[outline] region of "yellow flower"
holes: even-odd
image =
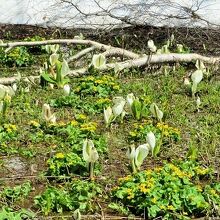
[[[75,120],[73,120],[69,123],[73,126],[77,126],[79,123]]]
[[[154,197],[155,198],[151,199],[151,202],[155,204],[157,201],[158,200]]]
[[[79,92],[81,89],[79,86],[75,88],[75,92]]]
[[[201,186],[199,185],[197,185],[197,188],[199,192],[202,192],[203,190]]]
[[[130,131],[132,132],[129,132],[129,135],[132,137],[136,137],[137,135],[138,134],[134,131]]]
[[[133,194],[132,189],[127,189],[127,195],[128,193],[127,199],[129,199],[129,200],[133,198],[134,198],[134,192]]]
[[[217,195],[216,190],[212,189],[211,188],[210,193],[215,196]]]
[[[172,211],[176,209],[171,205],[169,205],[168,204],[167,209]]]
[[[93,76],[89,76],[85,78],[85,81],[93,81],[95,78]]]
[[[97,79],[99,80],[95,80],[95,83],[99,84],[103,84],[105,82],[103,80]]]
[[[153,170],[156,172],[160,172],[162,169],[162,167],[157,167]]]
[[[82,120],[84,120],[88,117],[84,114],[79,114],[78,116],[77,114],[77,119]]]
[[[97,100],[97,104],[110,103],[112,101],[110,99],[106,98],[101,98]]]
[[[54,156],[58,159],[62,159],[66,156],[62,153],[58,153]]]
[[[15,131],[17,130],[16,125],[10,124],[10,128]]]
[[[162,205],[161,204],[160,209],[164,210],[162,209],[165,209],[165,207],[166,206]]]
[[[129,175],[118,179],[120,183],[121,182],[132,180],[130,179],[132,178],[131,175]]]
[[[88,122],[90,123],[85,123],[81,125],[80,130],[85,131],[95,132],[97,128],[97,123],[93,122]]]
[[[39,127],[41,125],[36,121],[32,120],[32,122],[31,120],[29,124],[34,127]]]
[[[6,130],[8,133],[12,133],[12,129],[11,128],[7,128]]]
[[[113,86],[114,91],[115,90],[119,90],[120,89],[119,85],[114,85],[116,86]]]
[[[198,168],[195,170],[198,175],[205,175],[209,173],[209,169],[208,168],[202,169],[204,168]]]
[[[146,170],[145,172],[147,176],[148,174],[148,176],[152,174],[152,170]]]
[[[12,132],[17,130],[16,125],[10,124],[4,124],[3,126],[5,130],[9,133],[13,133]]]

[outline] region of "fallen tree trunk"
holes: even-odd
[[[80,51],[68,60],[73,61],[79,59],[89,53],[95,50],[100,50],[105,52],[101,52],[106,58],[111,56],[118,57],[129,58],[122,62],[115,62],[107,63],[98,70],[104,71],[113,69],[117,67],[118,71],[128,68],[139,67],[143,67],[156,64],[177,63],[190,63],[199,60],[205,63],[210,64],[218,64],[220,61],[220,57],[211,57],[203,56],[199,54],[182,54],[174,53],[145,55],[147,54],[138,54],[131,51],[120,48],[107,45],[93,41],[89,40],[71,39],[60,39],[56,40],[51,40],[31,42],[22,42],[4,43],[0,44],[0,47],[8,47],[7,51],[15,47],[20,46],[34,46],[38,45],[59,44],[77,44],[88,45],[89,47]],[[88,66],[82,68],[73,70],[70,71],[69,76],[72,77],[80,76],[84,74],[88,73]],[[10,77],[8,78],[0,78],[0,84],[8,85],[14,83],[19,79],[16,77]],[[28,76],[23,78],[24,80],[28,80]],[[39,78],[35,76],[34,79]]]

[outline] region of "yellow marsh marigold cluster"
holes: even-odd
[[[3,126],[6,132],[11,133],[17,130],[17,129],[16,125],[10,124],[4,124]]]
[[[95,132],[97,129],[97,123],[95,122],[90,122],[82,124],[81,123],[80,130],[82,131]]]
[[[62,153],[60,152],[58,153],[54,156],[58,159],[62,159],[66,156]]]
[[[123,177],[118,179],[119,182],[123,182],[130,181],[132,180],[132,176],[130,175]]]
[[[182,171],[176,166],[173,164],[169,164],[169,168],[174,172],[171,174],[178,176],[179,178],[183,178],[186,177],[190,178],[193,176],[191,174],[187,173],[186,173]]]
[[[156,127],[161,131],[162,131],[164,136],[177,135],[179,136],[180,135],[180,131],[176,128],[174,128],[164,123],[157,123],[157,126]]]
[[[133,199],[135,195],[132,189],[127,189],[127,195],[128,193],[127,199],[129,199],[129,200]]]
[[[31,120],[29,123],[30,125],[37,128],[38,127],[40,127],[40,123],[34,120]]]

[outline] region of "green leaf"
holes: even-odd
[[[133,115],[137,120],[140,120],[141,118],[142,105],[140,101],[137,99],[136,98],[133,102],[131,107]]]
[[[41,76],[44,80],[50,83],[54,84],[57,82],[53,79],[52,79],[50,75],[46,73],[42,73]]]

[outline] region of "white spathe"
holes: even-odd
[[[148,144],[145,144],[138,146],[135,152],[135,164],[137,167],[139,169],[143,162],[145,158],[146,158],[149,153],[149,149]]]
[[[104,120],[107,125],[110,124],[113,114],[112,108],[111,107],[107,107],[107,109],[104,108]]]
[[[71,94],[70,93],[70,87],[67,83],[65,86],[64,84],[63,91],[64,89],[64,94],[67,95]]]
[[[156,139],[154,133],[150,131],[147,135],[146,140],[150,147],[152,151],[152,153],[154,149],[156,144]]]
[[[199,70],[197,70],[194,72],[193,73],[191,76],[191,78],[194,84],[196,84],[200,83],[203,78],[203,72],[200,68]]]

